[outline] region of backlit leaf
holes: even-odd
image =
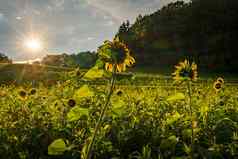
[[[82,116],[84,116],[88,117],[89,115],[89,110],[86,108],[82,108],[78,106],[73,108],[68,112],[67,117],[67,119],[71,122],[79,120]]]
[[[90,90],[91,89],[87,86],[89,85],[85,85],[80,88],[81,89],[76,90],[75,95],[74,93],[74,98],[77,99],[83,98],[86,97],[90,97],[94,96],[94,92]]]
[[[54,141],[48,146],[48,154],[51,155],[62,155],[67,149],[66,145],[63,139],[58,139]]]
[[[185,95],[182,93],[176,93],[176,94],[168,97],[167,100],[167,101],[171,102],[179,100],[184,100],[185,99]]]
[[[83,78],[86,79],[96,79],[104,77],[104,72],[106,72],[102,69],[98,69],[97,67],[94,67],[92,68],[85,74]]]

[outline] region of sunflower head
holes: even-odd
[[[32,95],[36,94],[37,90],[36,92],[36,88],[35,90],[34,88],[30,90],[29,94]]]
[[[179,64],[175,66],[176,70],[175,71],[172,75],[173,75],[173,79],[176,81],[182,82],[183,81],[188,80],[192,81],[196,81],[198,76],[197,67],[197,65],[193,62],[191,65],[189,61],[185,59],[184,62],[180,62]]]
[[[100,48],[99,46],[98,53],[99,57],[105,64],[105,69],[111,72],[113,72],[113,68],[115,72],[121,72],[125,71],[127,66],[130,66],[135,63],[135,59],[131,56],[130,57],[130,52],[126,45],[124,43],[120,42],[118,38],[115,38],[112,42],[110,41],[105,41],[103,45]]]
[[[123,92],[120,90],[119,90],[116,92],[117,96],[122,96]]]
[[[214,83],[213,87],[216,92],[220,91],[223,85],[224,84],[218,81],[214,82]]]
[[[25,90],[20,90],[18,93],[21,99],[24,100],[27,98],[27,94]]]
[[[69,99],[67,104],[69,105],[67,106],[74,107],[76,105],[76,101],[73,99]]]

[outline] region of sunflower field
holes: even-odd
[[[165,159],[169,158],[178,159],[204,158],[209,159],[238,158],[238,85],[232,84],[224,78],[218,78],[210,80],[200,80],[196,63],[186,60],[179,63],[169,79],[153,78],[144,78],[141,84],[141,78],[123,73],[136,62],[126,47],[116,39],[111,42],[107,42],[98,50],[100,57],[95,66],[83,74],[78,70],[66,73],[58,83],[50,86],[46,86],[40,83],[38,85],[24,84],[19,86],[11,85],[1,85],[0,90],[0,158],[9,159],[102,159]]]

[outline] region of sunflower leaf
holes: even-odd
[[[67,149],[66,145],[63,139],[58,139],[54,141],[48,146],[48,154],[51,155],[60,155],[64,154],[64,153]]]
[[[70,110],[67,115],[68,122],[69,121],[71,122],[79,120],[82,116],[84,116],[88,117],[89,115],[89,109],[85,108],[82,108],[78,106],[79,107],[75,107]]]
[[[167,98],[167,101],[171,102],[179,100],[184,100],[185,99],[185,95],[182,93],[177,93],[173,95],[172,95]]]
[[[94,67],[92,68],[85,74],[83,78],[86,79],[95,79],[102,78],[104,76],[104,72],[106,72],[102,69],[98,69],[97,67]]]
[[[74,94],[74,98],[76,99],[80,99],[86,97],[90,97],[94,96],[94,92],[92,91],[91,90],[88,86],[89,85],[83,85],[80,89],[76,90],[76,92]]]
[[[117,98],[112,100],[111,99],[112,108],[113,116],[115,117],[123,115],[125,111],[125,107],[123,106],[125,106],[125,102],[122,100]]]

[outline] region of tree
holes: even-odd
[[[9,56],[4,55],[6,54],[0,53],[0,63],[12,63],[12,60],[7,57]]]
[[[85,51],[87,52],[81,52],[77,54],[72,54],[70,55],[65,53],[57,55],[48,55],[43,58],[41,63],[47,65],[57,66],[72,67],[77,67],[79,66],[81,68],[89,68],[93,66],[95,64],[97,57],[95,52]]]
[[[49,55],[45,56],[42,60],[41,63],[45,65],[58,66],[64,66],[64,61],[65,55]]]
[[[237,61],[238,55],[236,52],[236,45],[238,38],[238,27],[237,23],[238,19],[238,0],[192,0],[192,2],[185,3],[184,1],[179,1],[168,4],[153,14],[144,16],[139,15],[134,23],[127,28],[125,21],[120,27],[117,35],[129,48],[134,56],[136,57],[137,65],[172,65],[182,58],[189,57],[198,61],[200,66],[208,67],[210,65],[216,65],[216,68],[225,68],[238,70],[238,65]]]

